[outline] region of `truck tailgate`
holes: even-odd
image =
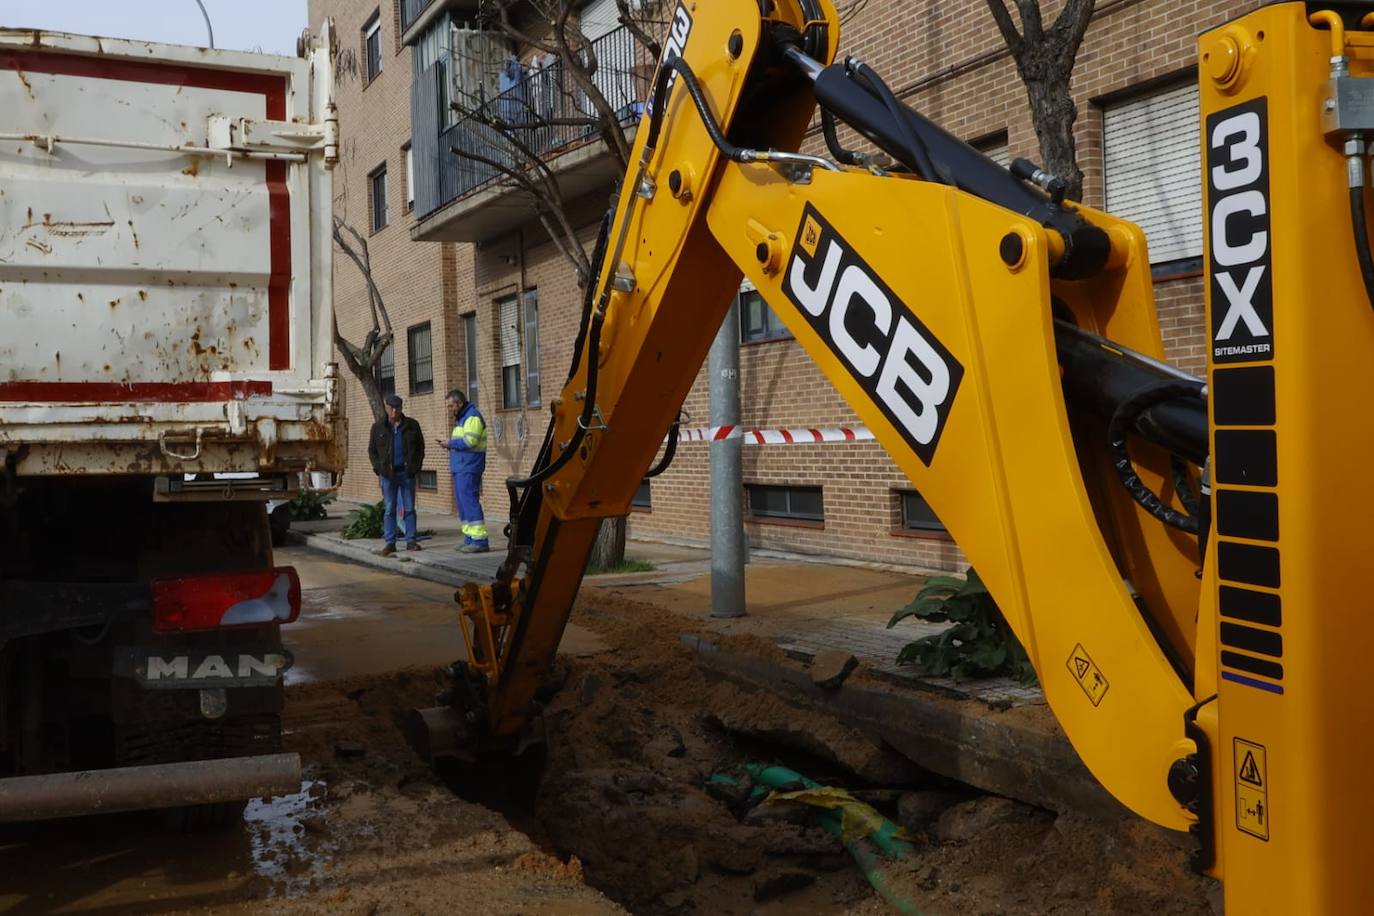
[[[304,59],[15,30],[0,30],[0,442],[18,474],[338,469],[344,440],[332,354],[330,246],[331,167],[338,150],[333,135],[332,58],[327,41],[309,46]]]

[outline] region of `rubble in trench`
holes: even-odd
[[[1216,885],[1187,871],[1187,845],[1138,820],[1109,824],[1044,811],[939,780],[829,716],[788,705],[774,695],[710,677],[681,643],[682,621],[606,593],[583,598],[574,619],[613,647],[595,657],[559,660],[546,710],[546,763],[531,810],[515,801],[521,790],[508,776],[452,788],[495,807],[532,842],[501,835],[497,813],[465,803],[440,786],[402,741],[399,724],[406,708],[432,701],[432,672],[409,672],[358,683],[298,689],[289,702],[297,712],[334,690],[354,715],[336,728],[300,729],[293,740],[321,785],[318,822],[305,821],[306,842],[332,843],[331,832],[352,833],[325,875],[288,861],[275,893],[304,894],[332,912],[351,899],[360,912],[423,912],[460,892],[468,901],[483,868],[528,874],[534,895],[488,912],[608,912],[612,905],[576,895],[584,881],[631,912],[652,914],[891,913],[838,839],[811,824],[811,812],[786,805],[748,805],[706,785],[711,775],[746,761],[781,762],[824,784],[846,788],[907,828],[916,846],[913,857],[886,870],[893,892],[923,912],[945,914],[1039,913],[1206,914]],[[408,871],[418,877],[407,898],[343,889]],[[398,864],[388,856],[402,836],[425,835],[424,848]],[[781,655],[774,645],[749,637],[734,637],[732,650]],[[468,857],[446,873],[444,856]],[[447,890],[432,885],[444,873],[453,879]]]

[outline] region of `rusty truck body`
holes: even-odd
[[[0,30],[0,602],[0,821],[162,806],[197,819],[224,819],[248,796],[291,788],[300,764],[279,751],[283,673],[292,663],[278,630],[300,612],[300,583],[294,569],[275,565],[264,503],[291,497],[301,482],[342,472],[346,438],[332,341],[331,272],[331,169],[338,157],[333,38],[302,36],[296,58],[11,29]]]

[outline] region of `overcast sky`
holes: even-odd
[[[203,46],[208,43],[205,22],[195,0],[0,0],[0,25],[8,27],[31,27],[84,34]],[[216,48],[239,50],[256,50],[294,56],[297,38],[307,24],[307,0],[202,0],[212,24]]]

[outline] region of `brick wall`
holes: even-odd
[[[309,0],[310,25],[316,30],[326,15],[334,18],[342,48],[356,56],[351,71],[338,79],[336,89],[342,142],[340,162],[334,174],[334,214],[356,228],[367,241],[374,278],[389,312],[394,334],[396,392],[405,400],[404,411],[419,420],[428,441],[448,433],[443,397],[448,388],[462,383],[462,348],[454,308],[459,287],[453,245],[413,243],[408,236],[415,217],[406,209],[405,146],[410,138],[411,49],[400,46],[396,30],[398,0]],[[347,471],[341,493],[344,498],[377,500],[381,493],[366,456],[367,439],[372,419],[362,388],[341,363],[350,428]],[[336,250],[334,261],[335,308],[341,335],[357,345],[371,326],[364,278],[352,262]],[[406,328],[431,322],[435,392],[412,397],[408,391],[409,367]],[[451,511],[452,495],[446,472],[446,453],[430,444],[424,467],[439,471],[439,490],[419,492],[421,510]],[[362,33],[363,24],[380,8],[382,72],[365,85]],[[372,233],[369,174],[384,163],[388,174],[387,227]]]
[[[429,436],[443,435],[442,396],[449,387],[467,387],[463,315],[477,316],[480,401],[492,432],[485,496],[489,518],[507,516],[504,477],[528,469],[547,425],[547,406],[503,408],[496,319],[498,301],[529,287],[539,290],[542,405],[556,393],[565,377],[580,310],[580,293],[571,267],[538,226],[478,245],[409,242],[410,214],[402,214],[403,145],[408,137],[409,49],[394,55],[393,12],[383,11],[384,73],[365,90],[355,79],[338,91],[345,148],[336,211],[365,226],[366,174],[385,158],[392,178],[392,223],[369,240],[400,342],[396,362],[398,389],[405,395],[404,328],[430,319],[434,333],[435,393],[407,401]],[[905,101],[969,142],[1004,134],[1013,157],[1040,158],[1024,88],[984,3],[949,0],[872,0],[844,29],[841,52],[861,55],[881,73]],[[899,524],[896,491],[906,483],[876,444],[744,448],[745,482],[822,486],[826,518],[820,526],[749,522],[752,545],[937,568],[956,568],[963,558],[947,538],[893,533]],[[1102,0],[1080,52],[1072,87],[1079,114],[1075,134],[1088,204],[1103,204],[1102,104],[1172,81],[1191,78],[1197,34],[1261,4],[1258,0]],[[744,345],[741,356],[743,423],[761,426],[853,424],[854,415],[794,341],[786,339]],[[684,443],[671,470],[652,484],[652,510],[632,516],[634,533],[705,539],[709,529],[708,446]],[[1197,374],[1205,367],[1201,278],[1194,276],[1160,281],[1155,288],[1168,359]],[[353,266],[336,258],[336,302],[343,331],[355,340],[363,327],[366,299]],[[350,383],[352,468],[345,494],[373,496],[377,490],[365,462],[366,411]],[[312,23],[328,9],[348,45],[378,2],[311,0]],[[708,395],[703,371],[685,404],[694,425],[708,425]],[[448,510],[451,495],[440,452],[426,463],[440,471],[440,492],[422,496],[423,509]],[[601,203],[587,201],[583,243],[589,248]],[[1047,22],[1060,4],[1045,0]],[[816,131],[807,146],[823,148]]]

